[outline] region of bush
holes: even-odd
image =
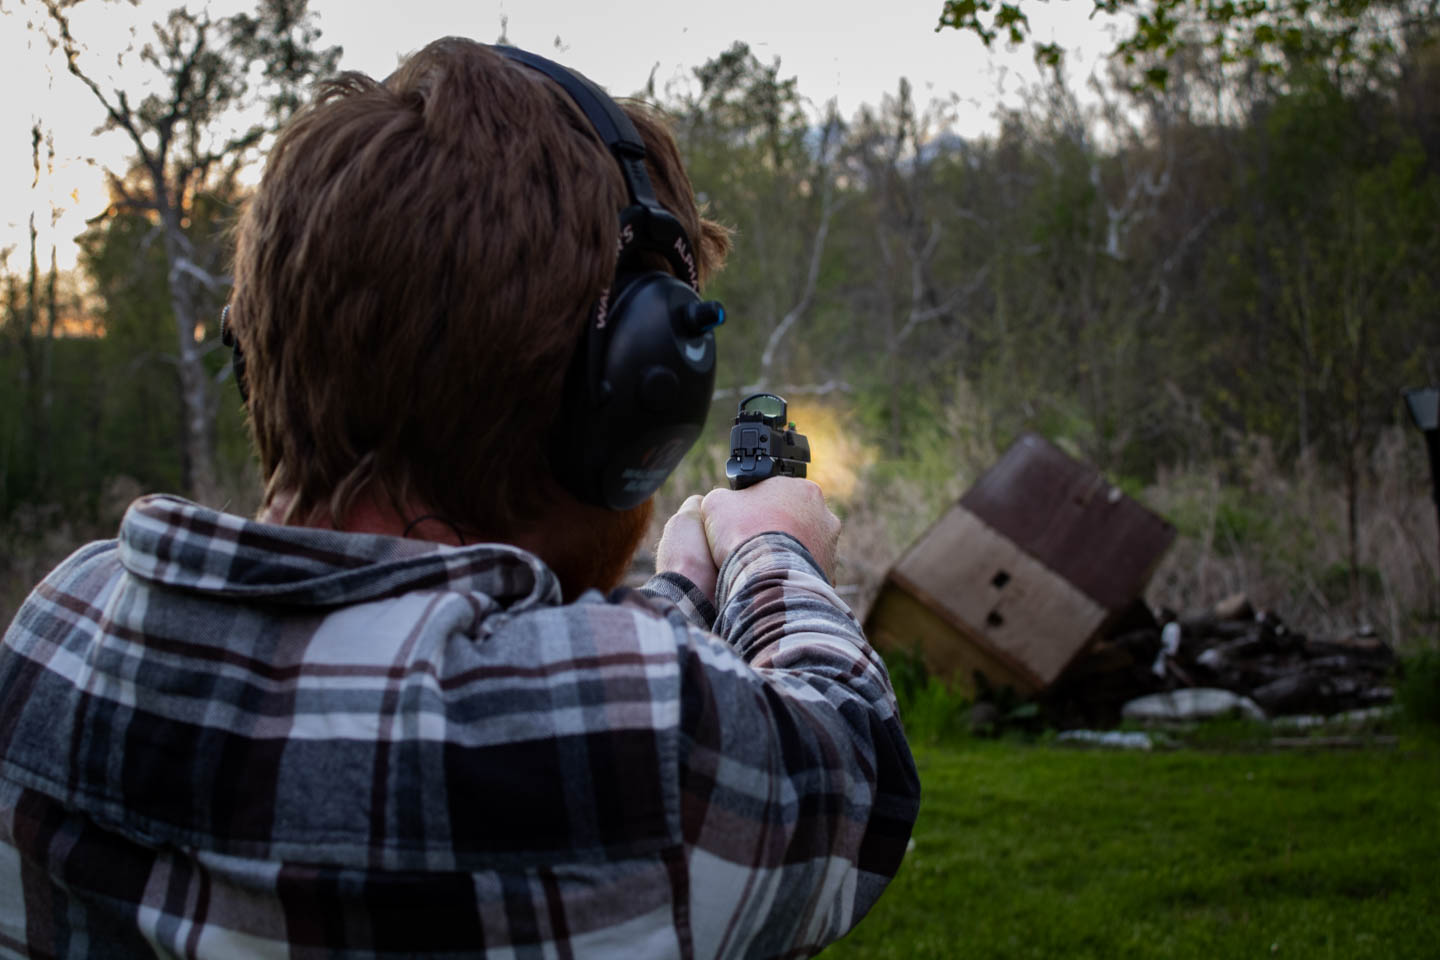
[[[951,690],[939,679],[930,675],[918,650],[887,654],[885,658],[897,699],[901,718],[907,737],[912,744],[934,744],[950,742],[964,738],[968,733],[970,701],[962,694]]]
[[[967,736],[971,702],[962,695],[951,690],[937,678],[930,677],[924,686],[917,690],[907,703],[901,703],[901,717],[909,739],[914,743],[934,744],[951,743]]]
[[[1402,660],[1397,696],[1406,720],[1415,726],[1436,733],[1440,733],[1440,649],[1429,649]]]

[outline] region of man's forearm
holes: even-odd
[[[718,580],[719,613],[713,632],[751,668],[730,667],[709,645],[697,645],[685,671],[681,723],[687,744],[682,787],[687,806],[687,840],[699,849],[734,857],[738,831],[747,826],[755,835],[752,867],[777,886],[766,926],[798,947],[815,950],[843,934],[869,909],[899,866],[919,806],[919,780],[900,722],[885,665],[865,641],[860,625],[805,549],[787,534],[765,533],[746,541],[727,559]],[[815,899],[815,884],[850,891],[845,897]]]

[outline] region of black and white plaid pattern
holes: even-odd
[[[846,932],[869,909],[899,865],[918,806],[918,783],[885,671],[848,610],[794,539],[771,533],[746,543],[720,573],[718,612],[682,577],[661,574],[644,587],[562,605],[555,575],[531,554],[497,544],[450,548],[415,541],[259,524],[165,496],[133,504],[116,540],[85,546],[37,586],[6,634],[0,653],[0,955],[63,957],[118,955],[354,957],[449,953],[511,957],[783,957],[808,955]]]

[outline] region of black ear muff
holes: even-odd
[[[589,333],[576,359],[588,369],[571,369],[565,402],[566,414],[552,444],[552,462],[561,481],[582,501],[618,510],[630,509],[647,500],[666,479],[697,438],[709,413],[716,368],[716,341],[708,326],[724,315],[722,307],[701,302],[692,288],[668,273],[652,272],[627,278],[605,321]]]
[[[568,374],[560,418],[552,432],[549,458],[558,480],[581,501],[615,510],[631,509],[648,499],[665,480],[697,438],[708,416],[716,369],[716,349],[713,328],[725,320],[722,305],[699,299],[697,262],[690,241],[679,221],[659,204],[644,165],[645,145],[630,119],[595,83],[549,60],[516,48],[497,46],[492,49],[553,79],[574,100],[616,159],[627,187],[629,203],[619,214],[619,250],[616,276],[606,296],[595,306]],[[643,270],[638,266],[648,254],[662,257],[673,273]]]

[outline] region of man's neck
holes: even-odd
[[[363,494],[355,498],[342,522],[336,523],[327,509],[318,508],[306,516],[286,518],[294,494],[286,492],[278,495],[260,511],[257,517],[261,522],[409,538],[456,546],[495,539],[477,534],[465,535],[457,526],[419,504],[409,504],[401,514],[387,498]],[[505,539],[520,546],[534,538],[521,537]]]
[[[606,591],[620,581],[647,526],[651,511],[651,500],[631,511],[615,513],[567,499],[558,500],[542,525],[500,536],[461,528],[418,503],[406,504],[404,512],[398,512],[389,498],[363,493],[355,498],[342,522],[336,523],[323,507],[305,516],[285,519],[294,494],[286,492],[276,495],[256,516],[262,522],[410,538],[454,546],[487,542],[513,545],[541,558],[556,572],[565,588],[567,600],[592,585]]]

